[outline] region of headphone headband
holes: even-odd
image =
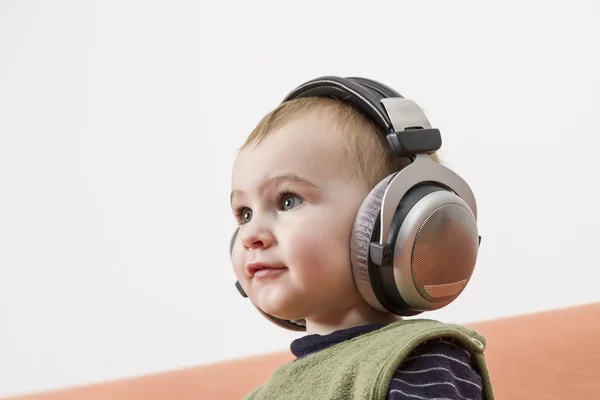
[[[375,122],[381,132],[385,137],[392,152],[396,155],[402,157],[412,157],[418,153],[433,153],[441,147],[441,136],[439,130],[433,129],[421,108],[413,101],[406,99],[397,92],[384,84],[364,78],[344,78],[332,76],[324,76],[307,82],[297,87],[284,98],[283,102],[305,97],[327,97],[336,99],[352,105]]]
[[[389,88],[379,84],[382,87],[377,87],[378,83],[362,78],[344,78],[332,76],[323,76],[309,81],[299,86],[286,96],[283,102],[304,97],[329,97],[350,103],[369,116],[380,128],[385,133],[393,132],[393,125],[382,104],[381,99],[389,97],[396,97],[403,98],[400,94]]]

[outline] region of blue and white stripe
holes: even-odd
[[[459,345],[448,340],[438,340],[423,344],[413,351],[402,363],[395,372],[389,386],[389,400],[482,400],[482,379],[471,361],[470,353]]]

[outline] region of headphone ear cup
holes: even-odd
[[[255,306],[256,309],[265,317],[273,323],[278,326],[285,329],[293,331],[306,331],[306,326],[304,320],[298,321],[293,321],[285,320],[278,318],[266,313],[259,308]]]
[[[374,283],[371,278],[369,270],[369,250],[374,231],[379,221],[379,216],[381,209],[381,205],[384,194],[391,180],[396,175],[395,173],[386,177],[375,186],[364,200],[360,207],[355,220],[351,236],[350,251],[351,264],[354,280],[357,287],[362,296],[371,307],[383,312],[390,312],[383,304],[382,299],[379,299],[373,286]]]
[[[236,241],[239,230],[239,226],[234,232],[230,241],[230,258],[232,257],[233,249],[235,245],[235,241]],[[235,285],[238,291],[242,296],[246,298],[248,297],[241,285],[239,281],[236,281]]]
[[[356,217],[351,237],[351,263],[355,284],[366,302],[375,309],[403,316],[413,316],[425,311],[433,311],[445,306],[458,297],[470,279],[476,262],[479,239],[475,217],[466,202],[450,190],[434,184],[422,184],[412,187],[395,206],[395,211],[389,227],[388,237],[383,240],[393,248],[392,259],[374,262],[370,258],[371,242],[379,242],[380,216],[383,199],[390,183],[396,174],[392,174],[377,184],[363,202]]]
[[[389,265],[378,266],[370,261],[370,243],[379,240],[380,219],[381,205],[386,191],[391,180],[398,174],[394,173],[385,178],[376,185],[362,203],[354,223],[351,239],[351,265],[355,283],[365,301],[373,308],[383,312],[388,312],[402,316],[415,316],[422,312],[411,308],[404,298],[394,278],[395,271],[398,266],[394,265],[394,259],[390,260]],[[392,223],[388,239],[394,248],[398,229],[402,226]]]
[[[239,230],[239,226],[234,232],[230,241],[230,258],[232,255],[233,249],[236,241]]]

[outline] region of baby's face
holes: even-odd
[[[241,151],[234,164],[232,178],[232,208],[237,209],[237,217],[240,228],[232,253],[233,266],[237,278],[253,303],[267,313],[283,319],[331,318],[362,301],[352,277],[349,246],[352,227],[358,210],[369,189],[353,177],[354,168],[346,160],[342,136],[324,120],[312,115],[290,123],[272,132],[256,147],[251,146]]]

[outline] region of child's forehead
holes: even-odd
[[[232,178],[234,185],[242,178],[249,182],[249,176],[267,178],[273,174],[284,173],[291,173],[306,177],[307,179],[321,181],[335,179],[346,179],[345,173],[347,161],[346,148],[341,132],[326,120],[312,116],[292,121],[270,132],[257,144],[252,144],[240,151],[234,163]]]

